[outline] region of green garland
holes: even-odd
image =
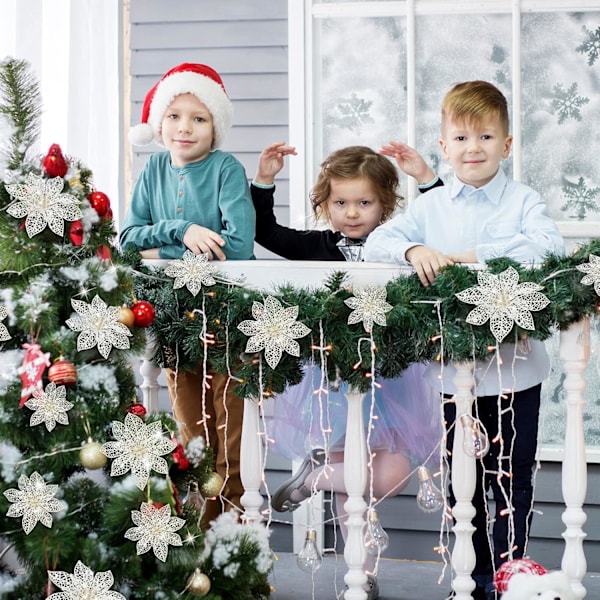
[[[137,297],[152,302],[158,314],[150,330],[156,340],[160,340],[154,359],[159,367],[192,368],[206,358],[219,373],[231,373],[240,379],[238,394],[256,396],[260,393],[281,392],[287,385],[298,383],[302,377],[302,366],[319,352],[320,331],[327,347],[327,367],[330,380],[340,379],[364,391],[370,387],[371,363],[369,345],[361,344],[363,361],[357,369],[359,341],[367,336],[361,323],[348,325],[348,316],[352,310],[343,302],[353,295],[342,267],[318,288],[280,287],[268,295],[275,297],[285,306],[299,306],[298,320],[311,329],[311,334],[297,340],[300,346],[299,358],[284,353],[275,370],[257,357],[244,354],[248,338],[236,326],[243,321],[252,318],[252,302],[264,302],[265,294],[240,285],[219,283],[203,288],[195,297],[185,288],[173,289],[173,280],[158,269],[144,265],[137,254],[129,254],[126,258],[134,267],[134,287]],[[477,284],[477,271],[461,265],[444,268],[430,287],[423,287],[415,274],[400,276],[386,284],[387,302],[394,307],[386,316],[387,326],[375,325],[372,336],[376,348],[375,377],[396,378],[412,363],[436,360],[453,361],[485,359],[496,342],[488,323],[478,326],[467,323],[466,318],[473,306],[459,300],[455,294]],[[507,258],[490,260],[485,264],[491,273],[498,274],[513,266],[519,274],[519,283],[530,282],[543,286],[542,293],[551,301],[546,308],[532,313],[535,329],[530,332],[515,325],[504,341],[513,341],[524,335],[540,340],[548,339],[554,332],[597,312],[599,300],[593,285],[581,284],[584,274],[575,267],[590,261],[590,255],[600,255],[600,239],[594,239],[567,256],[549,255],[540,267],[525,267]],[[204,328],[213,338],[214,343],[205,345],[199,340]]]

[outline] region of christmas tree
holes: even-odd
[[[246,598],[269,596],[267,578],[271,563],[266,533],[262,528],[238,522],[235,514],[222,515],[207,534],[201,527],[203,492],[212,481],[212,457],[201,439],[192,440],[184,450],[177,438],[177,427],[168,414],[149,414],[137,401],[132,359],[145,347],[145,328],[153,322],[153,308],[146,300],[134,298],[131,260],[125,260],[113,246],[115,235],[109,198],[94,187],[91,171],[54,143],[43,158],[35,153],[40,127],[41,101],[38,85],[26,62],[8,58],[0,64],[0,450],[0,596],[7,600],[49,598],[73,599]]]

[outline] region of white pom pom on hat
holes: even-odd
[[[168,71],[150,90],[146,95],[142,109],[141,123],[132,127],[129,132],[129,139],[132,144],[138,146],[146,145],[154,141],[159,145],[163,145],[160,130],[161,123],[166,110],[174,98],[180,94],[191,93],[206,105],[213,118],[214,134],[213,149],[221,146],[231,126],[233,113],[232,105],[220,76],[216,71],[207,65],[194,63],[183,63]]]

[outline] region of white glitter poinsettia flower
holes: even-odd
[[[468,323],[475,325],[481,325],[490,320],[490,328],[496,340],[501,343],[512,329],[515,323],[525,329],[531,330],[535,329],[531,311],[539,311],[546,307],[550,302],[546,296],[539,291],[544,287],[532,282],[519,283],[519,274],[513,267],[509,267],[497,276],[486,271],[478,271],[477,275],[479,285],[455,294],[463,302],[478,305],[468,315],[466,319]]]
[[[577,269],[587,274],[581,279],[581,283],[585,285],[594,285],[595,292],[600,296],[600,257],[592,254],[589,255],[590,262],[576,266]]]
[[[0,323],[0,342],[9,340],[11,337],[6,326],[2,323]],[[4,306],[0,306],[0,321],[2,321],[8,316],[8,312]]]
[[[39,521],[48,528],[52,528],[53,520],[52,513],[59,512],[66,507],[65,503],[55,498],[58,489],[58,485],[47,484],[39,473],[33,472],[30,478],[25,475],[20,476],[18,482],[18,490],[14,488],[6,490],[3,494],[12,504],[6,513],[8,517],[22,517],[22,526],[24,531],[27,535],[32,531]]]
[[[165,274],[175,278],[173,289],[178,289],[186,286],[190,293],[195,297],[201,289],[202,285],[209,286],[215,285],[216,281],[211,275],[218,269],[209,262],[207,254],[194,255],[191,251],[187,250],[183,255],[181,260],[175,260],[171,261],[164,271]]]
[[[79,560],[75,566],[73,574],[62,571],[48,571],[48,575],[50,579],[62,592],[54,593],[49,596],[47,600],[125,600],[125,596],[115,591],[109,591],[114,583],[114,578],[111,571],[99,572],[96,574]]]
[[[131,470],[135,483],[139,489],[143,490],[148,482],[151,469],[166,476],[168,472],[168,464],[162,456],[171,453],[178,443],[163,436],[161,421],[156,421],[146,425],[142,419],[128,412],[123,423],[116,421],[112,421],[112,430],[117,442],[107,442],[102,447],[102,452],[109,458],[115,459],[112,463],[110,476],[120,476]]]
[[[52,431],[55,427],[57,423],[64,425],[69,425],[67,413],[74,405],[66,400],[66,390],[65,386],[57,386],[51,381],[43,392],[41,389],[36,389],[32,392],[33,396],[24,404],[30,409],[35,412],[30,417],[30,426],[34,426],[41,423],[45,423],[47,430]]]
[[[61,177],[47,179],[31,173],[26,176],[25,184],[9,184],[5,186],[9,194],[18,201],[7,207],[7,213],[16,218],[26,217],[25,228],[27,233],[30,238],[43,231],[47,226],[57,235],[62,237],[64,232],[64,221],[74,221],[82,218],[79,200],[71,194],[63,193],[64,181]]]
[[[253,302],[252,314],[256,321],[245,320],[237,326],[245,335],[251,336],[247,343],[245,352],[251,354],[265,350],[265,359],[271,368],[275,369],[281,358],[283,351],[298,357],[300,353],[300,346],[294,339],[306,336],[311,330],[305,325],[296,321],[298,314],[298,306],[283,308],[280,302],[272,296],[268,296],[263,304],[259,302]]]
[[[344,301],[347,306],[353,310],[349,315],[347,323],[352,324],[362,322],[364,329],[367,333],[371,333],[374,323],[384,326],[388,325],[387,324],[385,313],[390,311],[393,308],[386,300],[387,291],[385,287],[373,286],[368,286],[363,289],[354,289],[355,296],[349,298]]]
[[[125,538],[137,542],[136,549],[138,556],[152,549],[156,557],[164,563],[167,558],[169,545],[176,546],[182,546],[181,537],[175,532],[183,527],[186,521],[180,518],[171,516],[171,507],[167,504],[159,508],[150,503],[141,503],[141,512],[136,510],[131,511],[132,520],[137,527],[132,527],[125,532]]]
[[[90,349],[97,345],[99,353],[106,359],[110,353],[113,346],[119,349],[130,349],[128,337],[133,335],[128,327],[118,321],[120,314],[120,308],[115,306],[108,306],[97,294],[92,300],[91,304],[75,299],[71,300],[72,307],[79,314],[66,321],[67,326],[74,331],[80,331],[77,341],[77,351]]]

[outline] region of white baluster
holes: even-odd
[[[560,354],[565,375],[564,386],[566,394],[566,422],[564,454],[562,469],[562,492],[566,507],[561,518],[567,529],[561,534],[565,540],[565,547],[561,567],[568,577],[577,599],[585,597],[586,591],[581,582],[586,572],[587,565],[583,547],[583,540],[586,536],[582,528],[586,520],[586,515],[582,508],[585,499],[587,487],[587,472],[583,420],[583,413],[585,406],[583,391],[585,387],[584,373],[590,352],[590,322],[589,318],[572,325],[568,329],[560,331]]]
[[[367,455],[362,408],[365,393],[358,392],[356,389],[351,388],[345,393],[348,403],[348,408],[344,455],[344,481],[348,497],[344,507],[347,514],[347,536],[344,552],[344,556],[348,569],[344,579],[348,587],[344,595],[344,600],[366,600],[367,595],[363,587],[368,580],[363,567],[366,557],[366,551],[363,541],[366,522],[364,517],[367,506],[364,497],[367,480]]]
[[[140,388],[142,392],[142,403],[148,412],[158,412],[159,405],[158,398],[159,387],[158,378],[162,370],[153,364],[152,359],[156,348],[154,339],[148,333],[146,339],[146,344],[140,367],[140,374],[142,377]]]
[[[473,546],[472,535],[475,529],[472,523],[476,511],[472,503],[476,482],[476,467],[475,458],[467,455],[463,449],[464,431],[458,420],[459,416],[466,413],[471,414],[474,397],[472,393],[473,377],[473,362],[454,363],[456,373],[453,381],[457,390],[453,400],[456,406],[456,419],[454,427],[454,438],[452,452],[452,471],[451,475],[452,487],[456,502],[452,512],[455,520],[453,531],[455,535],[455,540],[451,561],[455,576],[452,582],[452,587],[455,592],[455,600],[471,600],[471,591],[476,587],[471,575],[476,563],[476,557]]]
[[[244,398],[244,412],[241,442],[241,451],[240,460],[241,478],[244,489],[244,493],[241,498],[241,502],[245,510],[243,519],[257,521],[261,519],[260,509],[263,502],[263,497],[260,491],[263,478],[263,445],[261,421],[262,406],[256,400],[249,398]]]

